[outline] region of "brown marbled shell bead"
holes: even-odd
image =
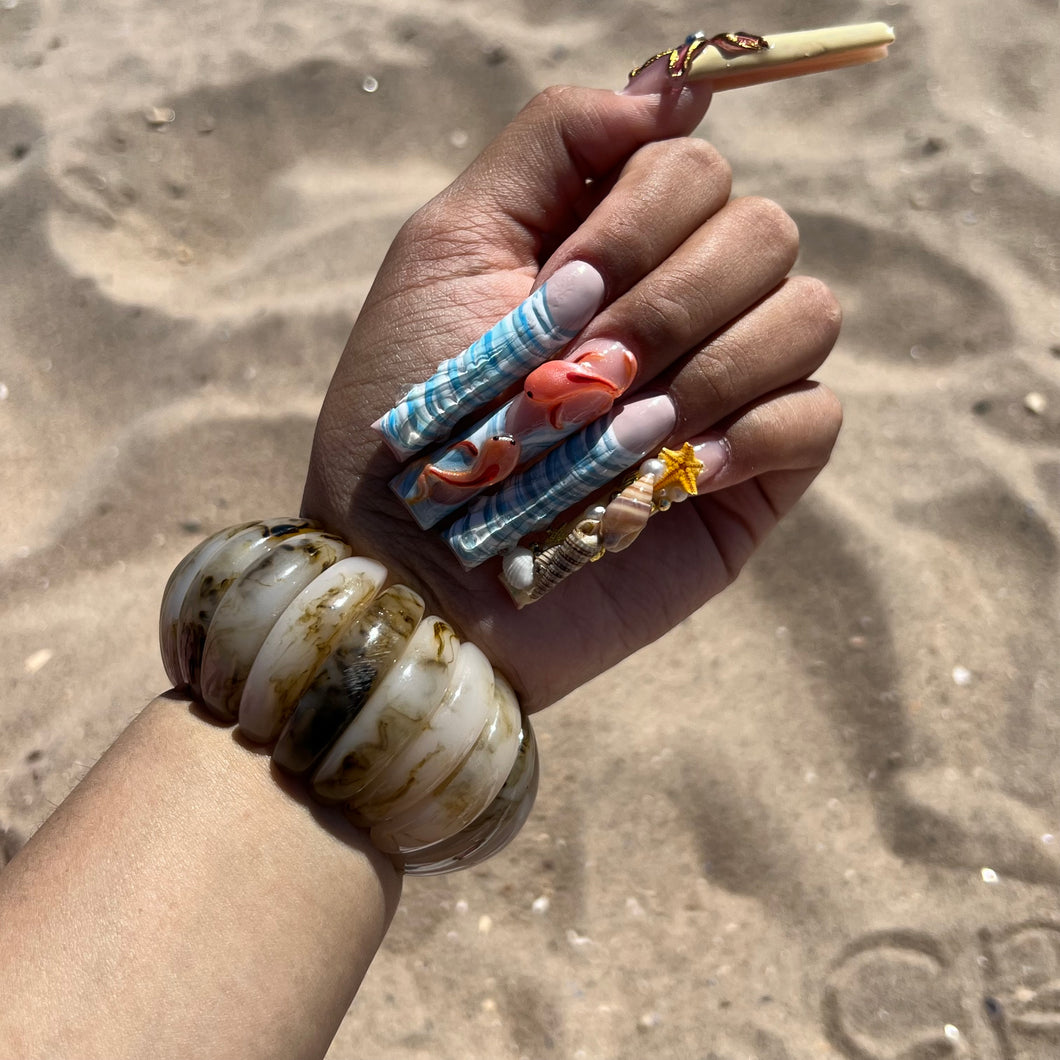
[[[407,586],[395,585],[384,590],[352,626],[301,699],[280,735],[272,759],[284,770],[293,774],[304,774],[313,768],[357,715],[369,696],[403,651],[424,613],[424,600]]]

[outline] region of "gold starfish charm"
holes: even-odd
[[[666,466],[666,471],[654,485],[654,490],[658,491],[674,484],[680,485],[690,497],[697,494],[697,477],[704,467],[703,462],[698,459],[691,443],[685,442],[680,450],[662,449],[658,456]]]

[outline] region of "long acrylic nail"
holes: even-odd
[[[470,568],[514,546],[525,535],[547,527],[562,513],[633,466],[661,444],[676,425],[676,411],[671,400],[664,394],[631,401],[606,417],[598,419],[525,472],[512,478],[497,494],[474,501],[466,513],[443,534],[463,566]]]
[[[448,444],[444,450],[411,464],[390,483],[422,528],[430,527],[487,488],[499,484],[519,466],[527,464],[582,427],[610,411],[614,401],[626,391],[637,373],[637,360],[622,342],[603,338],[584,343],[564,359],[545,362],[527,375],[521,393],[459,440]]]
[[[666,62],[662,59],[658,59],[632,75],[626,85],[618,94],[626,96],[660,95],[667,93],[679,91],[683,82],[670,76]]]
[[[731,453],[728,443],[722,438],[715,438],[692,444],[697,459],[701,461],[703,466],[697,477],[697,490],[703,490],[708,487],[712,480],[725,468],[731,457]]]
[[[448,433],[453,424],[494,398],[565,346],[596,313],[604,297],[604,280],[597,270],[585,262],[571,262],[556,272],[543,286],[459,355],[442,363],[428,381],[413,386],[403,400],[373,424],[398,459],[405,459]]]

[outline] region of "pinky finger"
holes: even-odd
[[[698,477],[696,507],[732,577],[778,521],[792,508],[828,461],[842,422],[842,409],[838,398],[820,383],[806,381],[770,394],[767,398],[740,411],[707,433],[690,440],[704,466]]]
[[[763,400],[743,409],[710,431],[690,440],[697,456],[704,466],[698,477],[697,488],[700,495],[715,492],[754,478],[769,492],[769,499],[779,515],[787,511],[828,460],[842,424],[842,407],[833,392],[815,381],[804,381],[773,393]],[[783,484],[787,475],[806,482],[802,489],[790,497]]]

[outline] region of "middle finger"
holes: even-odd
[[[767,199],[752,197],[734,200],[696,229],[678,248],[627,292],[600,312],[583,332],[582,341],[609,339],[622,342],[635,354],[639,367],[635,386],[648,382],[693,348],[697,348],[776,287],[794,264],[798,251],[798,234],[796,224],[778,205]]]

